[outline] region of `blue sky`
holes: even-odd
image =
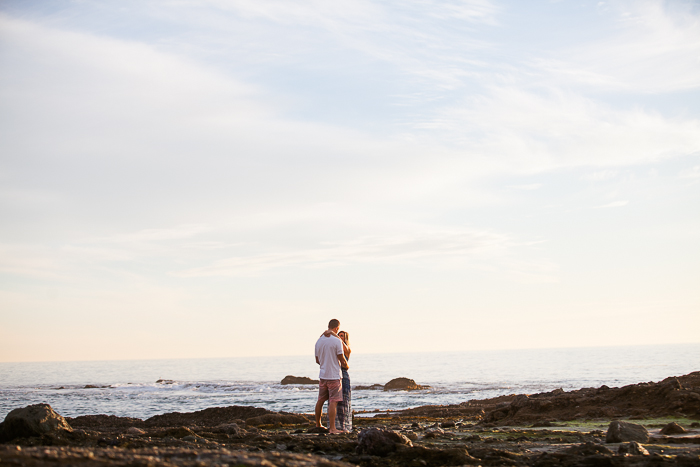
[[[698,342],[700,290],[700,4],[686,1],[450,1],[354,2],[290,1],[5,1],[0,8],[0,361],[205,357],[305,354],[329,318],[340,318],[359,352],[395,352]]]

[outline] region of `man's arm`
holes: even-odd
[[[342,368],[349,369],[349,365],[348,362],[343,353],[337,355],[339,363],[340,363],[341,367]]]

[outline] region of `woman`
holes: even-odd
[[[352,424],[353,416],[351,406],[351,386],[348,369],[341,367],[342,377],[342,389],[343,401],[337,403],[336,421],[335,425],[337,429],[348,432],[352,432]],[[350,358],[351,349],[349,343],[349,334],[345,331],[339,331],[338,334],[327,330],[322,334],[327,337],[332,335],[340,339],[342,343],[344,355],[346,360]]]
[[[342,377],[342,389],[343,401],[337,403],[336,428],[348,432],[352,432],[352,427],[353,415],[351,405],[351,387],[348,369],[341,367]],[[343,350],[346,359],[349,359],[351,351],[349,343],[349,334],[344,331],[339,331],[338,336],[343,344]]]

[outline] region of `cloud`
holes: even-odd
[[[441,110],[431,124],[432,131],[443,140],[502,164],[502,170],[533,172],[586,166],[597,167],[612,167],[647,163],[677,156],[695,153],[700,149],[700,119],[668,119],[651,111],[619,109],[575,93],[554,89],[543,93],[512,87],[492,86],[489,94],[464,100],[459,105]]]
[[[557,58],[540,58],[533,63],[535,70],[544,70],[562,82],[583,84],[599,89],[643,93],[663,93],[696,89],[700,86],[700,61],[696,60],[700,53],[700,16],[691,3],[654,1],[619,1],[610,3],[611,7],[600,13],[604,16],[614,15],[616,32],[597,41],[567,50]]]
[[[584,180],[597,182],[610,180],[618,176],[619,171],[615,170],[607,169],[606,170],[598,171],[591,173],[585,174],[581,176],[581,179]]]
[[[388,264],[409,264],[428,260],[434,266],[441,263],[447,264],[471,259],[486,258],[502,255],[506,249],[513,246],[513,241],[504,235],[473,231],[436,231],[392,237],[364,237],[344,242],[328,242],[313,249],[298,249],[253,255],[242,255],[216,261],[209,265],[179,271],[173,274],[180,277],[230,276],[257,275],[267,270],[286,267],[305,267],[309,268],[334,267],[357,263]]]
[[[529,191],[536,190],[542,187],[542,183],[533,183],[535,184],[517,185],[513,185],[509,187],[511,188],[521,190]]]
[[[606,204],[601,206],[597,206],[597,208],[614,208],[626,206],[630,202],[626,200],[620,200],[622,201],[617,201]]]
[[[700,165],[691,168],[687,168],[682,170],[678,173],[678,178],[685,179],[696,179],[700,178]]]

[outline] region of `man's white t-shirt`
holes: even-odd
[[[332,336],[326,337],[322,335],[318,340],[315,346],[315,355],[318,359],[320,363],[320,370],[319,379],[334,380],[342,379],[340,364],[338,360],[338,355],[343,355],[343,349],[341,341],[336,337]]]

